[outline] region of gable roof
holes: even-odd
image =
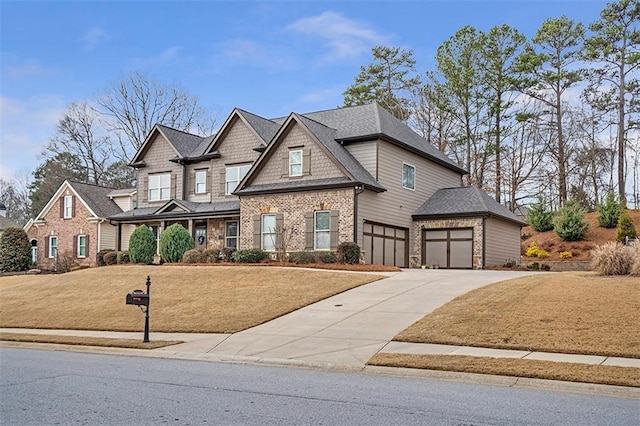
[[[218,147],[224,139],[224,136],[228,131],[236,120],[238,119],[245,123],[260,141],[260,146],[266,146],[278,131],[281,125],[272,121],[235,107],[218,132],[203,149],[202,155],[216,152]]]
[[[137,221],[145,219],[161,219],[167,217],[175,218],[178,217],[187,217],[191,218],[204,217],[210,218],[216,216],[228,216],[231,214],[238,215],[240,211],[240,200],[235,200],[223,201],[211,203],[197,202],[193,202],[173,199],[158,207],[139,208],[122,212],[122,211],[108,218],[122,222],[127,221]]]
[[[479,188],[475,186],[468,187],[444,188],[438,190],[412,215],[413,219],[420,219],[440,217],[471,216],[496,216],[509,221],[514,222],[522,226],[526,225],[526,223]]]
[[[341,145],[336,140],[337,130],[300,115],[292,113],[281,125],[276,135],[239,185],[234,194],[240,195],[259,192],[271,191],[305,189],[321,186],[342,187],[355,184],[362,184],[376,191],[381,192],[387,190],[379,184],[361,164]],[[300,125],[313,137],[325,153],[342,171],[346,176],[342,178],[311,180],[297,180],[293,182],[287,181],[262,185],[256,185],[247,187],[258,172],[273,154],[286,130],[295,123]]]
[[[130,165],[135,166],[140,163],[150,144],[156,134],[159,133],[163,136],[174,150],[178,159],[186,159],[189,157],[200,156],[214,136],[205,137],[179,130],[160,124],[156,124],[132,159]]]

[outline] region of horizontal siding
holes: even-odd
[[[132,225],[126,224],[121,226],[121,246],[122,250],[128,250],[129,248],[129,244],[130,238],[132,234],[136,228],[136,225]]]
[[[387,192],[377,193],[370,191],[364,191],[359,197],[358,204],[359,208],[358,217],[359,223],[358,240],[362,243],[362,221],[366,220],[408,228],[412,228],[412,215],[437,189],[449,187],[459,187],[461,182],[460,174],[422,157],[416,155],[384,141],[378,141],[378,182],[386,188]],[[402,168],[403,162],[415,166],[415,191],[402,188]],[[413,233],[410,233],[410,247],[415,247]]]
[[[99,225],[100,227],[100,243],[98,248],[99,250],[110,249],[116,249],[116,237],[117,227],[111,225],[107,222],[104,222]]]
[[[520,261],[520,241],[521,229],[519,225],[495,218],[490,218],[486,220],[485,232],[486,230],[485,259],[486,266],[503,265],[510,259],[515,260],[519,265]]]
[[[377,178],[377,141],[369,141],[367,142],[355,143],[344,146],[362,166],[370,173],[372,177]]]
[[[128,196],[120,196],[118,197],[113,197],[112,199],[118,206],[123,211],[128,211],[132,209],[132,197]]]

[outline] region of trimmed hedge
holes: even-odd
[[[28,270],[31,263],[31,249],[29,240],[27,234],[23,229],[15,227],[9,227],[4,230],[0,239],[0,271],[5,272],[14,272]]]
[[[159,244],[160,244],[160,254],[164,262],[175,263],[180,261],[186,251],[194,248],[195,244],[193,238],[185,228],[180,224],[176,223],[171,225],[162,233]]]
[[[154,256],[156,252],[156,239],[153,233],[149,227],[145,225],[139,225],[133,232],[130,238],[129,249],[130,258],[132,263],[152,264]]]
[[[260,249],[247,249],[245,250],[240,250],[233,252],[232,258],[235,262],[240,263],[259,263],[268,258],[268,254],[264,251]]]
[[[356,264],[360,263],[360,254],[361,256],[360,247],[354,242],[342,242],[338,247],[336,253],[336,260],[340,263],[352,264]]]

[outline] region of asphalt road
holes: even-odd
[[[474,425],[560,424],[585,425],[593,424],[610,425],[640,424],[640,401],[628,399],[401,377],[263,366],[33,350],[0,348],[0,423],[4,425],[131,424],[170,424],[181,425],[238,424],[255,425],[274,424],[355,425],[362,424],[409,425],[413,424]]]

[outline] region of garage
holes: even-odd
[[[473,228],[457,228],[455,229],[445,229],[423,230],[423,246],[422,253],[423,255],[422,264],[440,268],[469,269],[473,269]]]
[[[408,267],[409,251],[409,229],[365,220],[363,227],[363,248],[365,256],[365,262],[371,264],[379,264],[402,267]]]

